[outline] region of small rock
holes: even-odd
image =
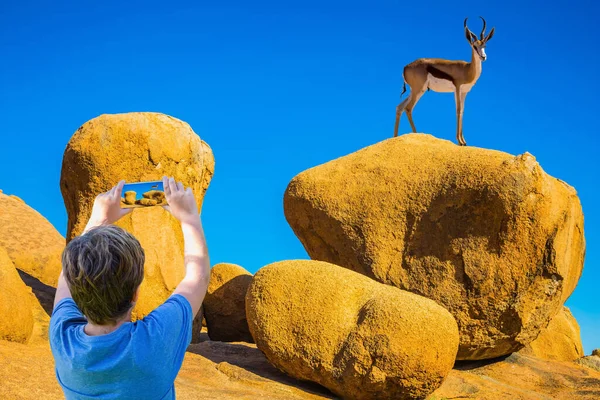
[[[203,304],[208,333],[211,340],[227,342],[233,342],[242,341],[252,343],[254,342],[249,330],[246,318],[245,303],[246,293],[252,279],[252,275],[242,267],[234,264],[221,263],[215,265],[211,270],[209,286]]]

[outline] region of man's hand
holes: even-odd
[[[112,224],[134,210],[131,208],[121,208],[121,199],[122,191],[125,181],[121,180],[117,185],[112,188],[107,192],[99,194],[95,199],[90,219],[89,220],[83,233],[85,233],[92,228],[98,226]]]
[[[195,198],[191,188],[189,186],[186,190],[181,182],[175,182],[174,177],[168,178],[163,176],[163,186],[168,206],[162,206],[166,209],[178,220],[183,224],[186,223],[199,224],[199,214]]]

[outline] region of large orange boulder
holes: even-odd
[[[24,283],[19,276],[6,250],[0,246],[0,340],[5,340],[24,343],[28,341],[32,333],[34,322],[32,310],[31,291]]]
[[[452,368],[458,347],[458,330],[455,320],[448,311],[431,300],[375,281],[355,272],[328,263],[306,260],[278,262],[262,268],[255,275],[246,294],[246,311],[249,327],[258,347],[272,364],[294,378],[319,383],[345,399],[423,399],[437,388]]]
[[[63,158],[60,185],[68,216],[67,241],[80,234],[88,221],[95,197],[115,185],[121,179],[131,182],[160,180],[163,175],[171,176],[193,190],[199,209],[214,171],[214,159],[210,147],[198,137],[187,123],[163,114],[153,113],[127,113],[129,114],[102,115],[87,122],[76,131],[67,145]],[[139,298],[133,313],[134,319],[143,317],[163,302],[171,293],[184,276],[183,238],[179,222],[160,206],[137,209],[116,223],[137,237],[144,249],[146,258],[145,273]]]
[[[56,286],[61,269],[61,255],[65,245],[65,240],[52,224],[39,213],[24,203],[20,198],[0,193],[0,247],[4,247],[15,267],[33,277],[50,286]]]
[[[239,265],[224,263],[213,265],[211,270],[210,281],[203,304],[204,316],[206,320],[208,335],[211,340],[229,342],[243,341],[252,343],[253,339],[249,330],[245,310],[245,298],[248,287],[252,279],[252,275]]]
[[[423,134],[410,134],[381,142],[301,173],[290,182],[283,199],[286,218],[312,259],[333,263],[361,273],[380,282],[425,296],[445,306],[457,319],[461,340],[458,359],[486,359],[508,354],[518,350],[535,339],[573,291],[582,272],[585,246],[581,205],[575,190],[564,182],[546,174],[531,154],[515,156],[502,152],[472,147],[463,147]]]
[[[563,307],[563,309],[555,316],[551,320],[547,328],[543,330],[537,338],[520,351],[522,353],[532,355],[538,358],[550,360],[563,361],[574,361],[584,356],[583,347],[580,335],[580,329],[576,320],[567,307]]]

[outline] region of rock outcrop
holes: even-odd
[[[227,343],[207,341],[189,346],[180,371],[174,382],[178,400],[197,400],[200,394],[213,400],[224,400],[241,399],[295,400],[340,399],[318,385],[293,379],[270,365],[262,353],[254,345],[246,343]],[[597,400],[600,381],[600,372],[573,363],[542,360],[516,353],[503,361],[478,365],[463,365],[451,371],[440,388],[428,400],[457,399],[506,400],[520,399],[525,400]],[[64,400],[64,395],[56,379],[52,355],[47,342],[42,345],[28,345],[0,340],[0,393],[3,399],[18,400]],[[35,375],[35,384],[31,383]]]
[[[213,266],[211,270],[210,281],[203,304],[204,314],[206,321],[208,333],[211,340],[229,342],[243,341],[252,343],[253,339],[250,333],[246,319],[245,302],[246,293],[252,279],[252,275],[242,267],[234,264],[222,263]]]
[[[34,321],[32,312],[31,291],[23,282],[19,276],[8,254],[4,248],[0,246],[0,340],[5,340],[23,343],[28,341],[32,333]]]
[[[440,385],[453,366],[458,346],[458,330],[453,317],[445,309],[429,299],[379,283],[352,271],[324,262],[300,260],[280,262],[264,267],[255,274],[246,296],[246,313],[250,330],[258,347],[272,364],[293,377],[318,383],[346,399],[407,399],[424,398]]]
[[[245,343],[225,343],[209,341],[189,346],[181,368],[175,381],[177,400],[196,400],[200,398],[215,400],[252,400],[256,399],[275,400],[312,400],[331,399],[336,398],[325,389],[315,384],[294,380],[270,365],[262,353],[253,345]],[[64,395],[57,381],[54,368],[54,361],[48,344],[40,345],[25,345],[0,340],[0,398],[8,400],[64,400]],[[34,377],[35,383],[31,384]]]
[[[171,176],[193,190],[199,209],[214,171],[214,159],[208,145],[199,138],[186,123],[166,115],[154,113],[131,113],[127,114],[103,115],[87,122],[77,130],[67,145],[63,159],[60,184],[68,216],[67,240],[71,239],[82,232],[90,215],[95,197],[123,179],[129,182],[153,181],[160,180],[163,175]],[[138,208],[116,223],[137,237],[146,253],[145,274],[138,301],[133,312],[134,319],[145,316],[165,300],[184,276],[183,249],[183,240],[180,226],[177,220],[161,207]]]
[[[563,307],[563,309],[555,316],[551,320],[547,328],[543,330],[537,338],[519,352],[523,354],[529,354],[541,359],[555,360],[560,361],[573,361],[584,356],[579,325],[567,307]]]
[[[596,348],[592,353],[592,355],[583,357],[577,360],[577,363],[600,372],[600,351]]]
[[[433,393],[430,400],[453,399],[503,400],[598,400],[600,384],[600,372],[594,371],[572,362],[566,362],[543,360],[517,352],[500,361],[494,362],[459,362],[438,390]]]
[[[457,319],[461,339],[458,359],[487,359],[517,351],[535,339],[573,291],[581,274],[585,250],[582,209],[575,190],[565,183],[546,174],[530,153],[514,156],[496,151],[461,146],[423,134],[410,134],[382,142],[301,173],[290,182],[284,197],[284,207],[286,218],[312,259],[330,262],[361,273],[380,282],[428,297],[445,306]]]
[[[15,267],[50,286],[56,286],[61,269],[61,255],[65,245],[65,240],[52,224],[39,213],[14,196],[9,196],[5,194],[0,194],[0,247],[4,247]]]

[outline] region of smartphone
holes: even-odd
[[[123,187],[121,201],[121,208],[133,208],[157,206],[162,206],[167,204],[162,181],[151,181],[147,182],[125,183]]]

